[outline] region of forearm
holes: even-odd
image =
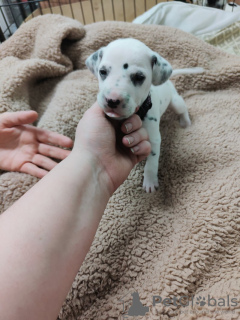
[[[7,319],[55,319],[70,288],[76,274],[88,251],[93,239],[100,220],[110,195],[106,186],[104,174],[91,159],[83,155],[75,157],[72,153],[48,174],[0,217],[0,281],[1,285],[0,298],[0,318]]]

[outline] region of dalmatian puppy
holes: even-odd
[[[154,192],[158,186],[158,170],[160,151],[161,137],[159,129],[160,118],[169,105],[180,117],[180,125],[185,128],[191,125],[191,123],[186,105],[183,99],[177,92],[175,88],[169,79],[171,75],[194,73],[201,73],[203,69],[199,68],[172,70],[170,63],[137,39],[128,38],[115,40],[106,46],[101,48],[86,59],[86,65],[93,74],[98,78],[99,84],[99,92],[97,96],[97,100],[100,106],[104,111],[106,115],[117,120],[126,119],[135,113],[139,114],[148,133],[152,149],[150,155],[148,156],[144,170],[143,188],[148,192]]]

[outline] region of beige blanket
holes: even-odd
[[[136,25],[119,22],[104,22],[84,27],[76,21],[59,16],[47,15],[36,18],[24,25],[7,41],[0,46],[0,112],[33,109],[40,113],[37,126],[57,131],[74,138],[76,125],[86,109],[95,101],[98,86],[96,80],[86,68],[84,62],[88,55],[116,38],[134,37],[144,42],[171,62],[174,68],[202,66],[207,70],[203,75],[179,76],[174,79],[176,87],[186,100],[193,125],[187,129],[180,128],[177,116],[168,110],[161,122],[162,141],[159,174],[160,189],[154,194],[146,194],[142,189],[143,162],[131,172],[128,180],[118,189],[109,201],[91,249],[75,280],[68,296],[59,315],[59,319],[85,320],[130,319],[240,319],[240,278],[239,273],[240,245],[240,176],[239,158],[240,154],[240,64],[239,57],[225,53],[188,34],[168,27]],[[26,174],[5,172],[0,175],[0,195],[1,211],[6,209],[32,186],[38,180]]]

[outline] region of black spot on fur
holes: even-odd
[[[162,70],[161,71],[161,80],[163,83],[168,80],[169,76],[168,78],[168,72],[164,69]]]
[[[149,120],[152,120],[157,122],[157,118],[153,117],[148,117]]]
[[[128,68],[128,64],[126,62],[123,66],[124,69],[127,69]]]
[[[151,155],[154,156],[157,154],[153,151],[151,151]]]
[[[111,71],[111,67],[107,68],[106,66],[102,66],[100,70],[99,71],[100,76],[102,80],[105,80],[110,72]]]
[[[103,51],[101,50],[99,53],[99,58],[102,59],[103,55]]]
[[[98,52],[95,52],[92,57],[93,60],[96,61],[97,61],[98,57]]]
[[[154,54],[154,56],[152,56],[151,63],[152,67],[155,66],[153,65],[157,63],[157,58]]]
[[[135,86],[141,86],[143,83],[145,79],[145,75],[141,72],[140,71],[136,73],[130,75],[130,78],[132,82],[134,85]]]

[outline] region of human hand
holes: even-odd
[[[115,130],[113,122],[107,119],[103,111],[96,102],[91,108],[86,111],[83,117],[80,121],[77,127],[73,153],[78,152],[81,154],[84,152],[88,153],[96,162],[99,167],[107,174],[108,186],[110,193],[113,193],[124,181],[128,176],[132,168],[139,162],[147,157],[151,151],[151,146],[149,141],[147,131],[142,127],[142,122],[138,115],[135,114],[122,123],[118,122],[114,123],[119,127]],[[133,128],[129,128],[131,124]]]
[[[33,111],[20,111],[18,112],[7,112],[0,115],[0,169],[8,171],[17,171],[27,173],[40,178],[47,174],[49,170],[56,166],[57,162],[53,161],[50,157],[61,160],[67,157],[70,151],[62,149],[58,147],[50,145],[51,144],[58,145],[62,147],[72,148],[73,143],[71,139],[60,134],[38,128],[28,124],[35,122],[38,116],[37,112]]]

